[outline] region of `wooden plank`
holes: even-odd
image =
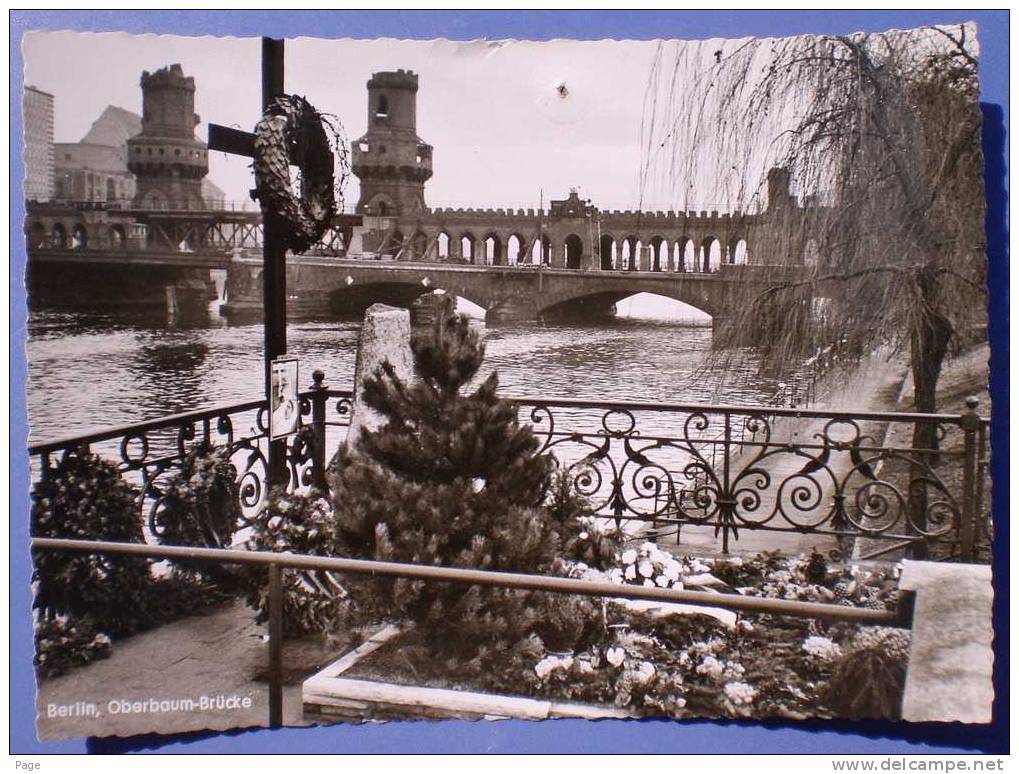
[[[211,123],[208,127],[208,148],[212,151],[220,151],[230,154],[253,158],[255,151],[254,146],[255,134]]]
[[[545,719],[549,717],[551,702],[543,700],[457,691],[416,686],[406,686],[346,678],[313,678],[305,680],[303,692],[304,703],[329,704],[333,697],[342,699],[394,705],[407,711],[439,709],[452,715],[459,713],[469,713],[481,715],[495,715],[525,719]]]
[[[387,625],[373,635],[361,645],[325,667],[317,673],[311,678],[329,678],[338,676],[381,647],[404,630],[394,625]]]

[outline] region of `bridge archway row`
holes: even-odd
[[[499,266],[542,263],[557,268],[577,267],[606,271],[689,272],[717,271],[720,265],[746,263],[750,260],[749,232],[725,230],[710,234],[700,229],[685,232],[669,228],[653,231],[607,231],[588,233],[580,230],[561,231],[553,224],[546,224],[543,237],[544,249],[538,249],[538,223],[480,224],[429,222],[418,221],[410,230],[424,233],[428,247],[423,251],[413,243],[406,248],[405,257],[428,261],[450,261]],[[576,263],[576,240],[580,242],[581,264]]]
[[[91,222],[84,218],[76,217],[39,217],[26,220],[24,231],[27,248],[31,250],[55,249],[60,250],[79,250],[102,249],[127,250],[128,246],[129,229],[132,224],[125,222]]]

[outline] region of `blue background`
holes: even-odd
[[[11,171],[10,424],[10,551],[10,752],[20,754],[153,749],[168,752],[449,752],[840,753],[901,753],[1006,752],[1008,748],[1008,412],[1008,248],[1007,243],[1008,11],[267,11],[253,12],[216,10],[212,11],[11,11],[10,167]],[[22,33],[33,28],[194,35],[435,38],[631,39],[782,36],[806,33],[838,34],[977,20],[987,162],[989,274],[992,354],[992,448],[996,533],[995,556],[996,693],[995,722],[988,726],[941,724],[830,723],[762,724],[652,721],[598,721],[404,722],[373,726],[288,729],[227,734],[40,743],[35,739],[33,652],[29,589],[27,421],[24,396],[26,367],[23,342],[26,334],[21,137]]]

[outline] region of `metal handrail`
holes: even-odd
[[[844,419],[907,422],[925,421],[930,422],[960,424],[960,415],[811,409],[798,409],[740,404],[715,404],[596,400],[589,399],[539,398],[527,396],[511,395],[504,398],[520,406],[537,405],[563,408],[696,413],[701,412],[780,416],[798,418]],[[166,416],[142,422],[97,429],[69,436],[37,442],[29,445],[28,454],[39,454],[81,444],[118,438],[126,434],[174,427],[184,422],[201,420],[225,413],[233,413],[262,408],[265,404],[265,398],[237,403],[218,404],[210,407]],[[328,388],[324,391],[329,398],[352,398],[352,390]],[[314,393],[311,389],[300,393],[300,398],[310,398]],[[978,417],[984,427],[990,424],[990,417]],[[656,440],[657,436],[645,436],[650,440]]]
[[[46,453],[80,445],[120,438],[126,435],[177,427],[182,424],[217,417],[224,414],[231,414],[265,408],[265,398],[237,403],[224,403],[204,408],[169,415],[141,422],[95,429],[74,435],[32,443],[27,447],[30,455]],[[349,391],[329,390],[328,397],[349,398],[353,394]],[[314,396],[314,390],[299,391],[299,398],[306,399]]]
[[[175,546],[154,546],[116,542],[34,537],[30,540],[32,549],[128,555],[159,559],[171,559],[262,566],[269,571],[269,670],[270,682],[269,723],[272,728],[282,726],[282,569],[316,570],[525,590],[684,604],[727,609],[750,613],[783,615],[908,629],[912,627],[913,599],[912,594],[902,593],[896,610],[885,611],[808,602],[650,587],[529,574],[296,554]]]
[[[586,399],[539,398],[523,396],[504,396],[505,399],[521,405],[539,405],[566,408],[606,409],[612,410],[697,413],[697,412],[779,416],[798,418],[845,419],[908,422],[926,421],[959,424],[961,419],[959,414],[933,414],[909,412],[840,410],[795,408],[741,404],[715,404],[600,400]],[[979,421],[985,425],[990,423],[990,417],[979,417]]]

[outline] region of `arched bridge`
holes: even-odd
[[[753,265],[725,266],[714,272],[668,272],[642,271],[610,272],[527,266],[490,266],[335,259],[306,257],[289,258],[287,268],[288,307],[292,314],[359,313],[370,304],[380,302],[405,307],[421,294],[441,289],[484,307],[487,321],[532,320],[573,312],[594,314],[611,313],[615,303],[638,292],[652,293],[678,300],[700,309],[715,318],[724,317],[734,298],[734,291],[751,283],[764,287],[775,282],[776,273],[792,268]],[[241,258],[231,262],[227,285],[228,312],[262,311],[261,260]]]

